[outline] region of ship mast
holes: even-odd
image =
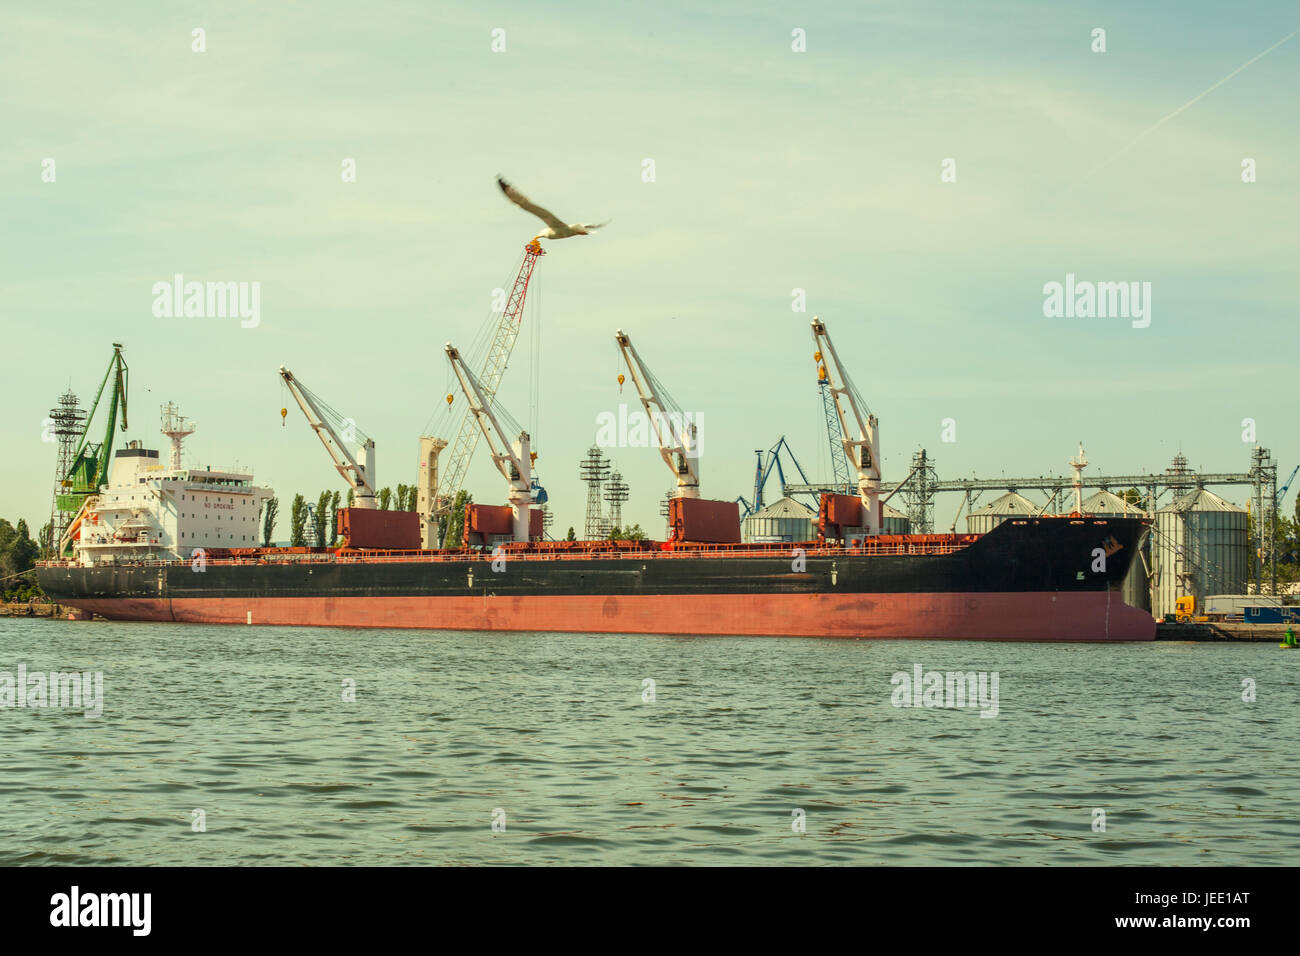
[[[1082,491],[1083,487],[1082,474],[1083,468],[1088,465],[1082,443],[1080,443],[1078,455],[1068,460],[1069,464],[1074,472],[1073,490],[1074,494],[1074,511],[1077,515],[1082,513]]]
[[[171,470],[176,471],[182,468],[182,445],[184,438],[194,433],[195,428],[192,420],[180,415],[178,406],[173,402],[169,402],[161,407],[162,419],[161,432],[170,439],[172,446],[170,465]]]

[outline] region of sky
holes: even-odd
[[[702,416],[701,488],[705,498],[752,496],[755,453],[785,435],[809,475],[831,474],[809,322],[819,315],[879,423],[885,485],[903,479],[915,450],[926,448],[941,478],[1060,475],[1082,440],[1095,475],[1161,471],[1180,450],[1201,471],[1246,471],[1245,418],[1286,476],[1300,460],[1295,418],[1300,34],[1224,79],[1300,27],[1295,3],[954,2],[445,4],[374,3],[79,3],[5,8],[0,40],[0,312],[4,356],[0,516],[38,528],[48,519],[56,446],[42,440],[48,410],[68,386],[89,404],[118,341],[131,370],[128,438],[160,446],[158,406],[172,400],[197,423],[186,464],[247,467],[282,500],[345,486],[278,379],[283,364],[376,440],[379,487],[415,482],[419,434],[447,432],[448,340],[467,350],[496,319],[491,306],[540,223],[499,194],[497,173],[568,221],[613,221],[594,235],[547,243],[500,400],[531,432],[559,534],[584,522],[585,492],[577,471],[601,413],[638,405],[630,383],[620,389],[615,329],[623,328],[684,409]],[[260,318],[155,316],[154,284],[180,274],[190,281],[259,283]],[[1045,284],[1077,281],[1150,283],[1150,319],[1045,316]],[[623,518],[662,536],[659,502],[673,481],[655,448],[609,448],[632,493]],[[505,503],[506,487],[480,445],[466,483],[478,502]],[[1243,503],[1244,487],[1217,490]]]

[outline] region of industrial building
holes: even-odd
[[[783,497],[745,518],[742,529],[742,540],[749,543],[804,542],[815,540],[817,533],[817,512],[790,497]]]
[[[971,511],[967,517],[967,530],[971,533],[986,533],[1009,518],[1025,518],[1041,512],[1043,508],[1014,491],[1010,491],[984,506]]]
[[[1193,596],[1199,609],[1210,595],[1245,594],[1249,578],[1250,554],[1248,539],[1248,517],[1246,511],[1203,488],[1197,488],[1156,512],[1152,543],[1152,611],[1158,619],[1175,611],[1178,596]]]

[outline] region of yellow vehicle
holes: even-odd
[[[1202,624],[1211,620],[1207,615],[1196,615],[1195,610],[1195,596],[1181,596],[1176,599],[1175,608],[1176,622],[1181,623],[1198,622]]]

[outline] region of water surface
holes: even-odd
[[[103,671],[105,700],[98,720],[71,709],[0,708],[0,864],[156,865],[339,864],[1294,864],[1300,856],[1300,827],[1295,818],[1299,654],[1264,644],[1031,645],[986,643],[515,634],[0,620],[0,671]],[[891,704],[891,674],[927,670],[998,672],[999,714],[990,720],[975,709],[896,708]],[[192,832],[194,809],[204,810],[207,832]],[[1255,681],[1257,700],[1244,703],[1242,679]],[[1105,832],[1093,831],[1094,810],[1105,811]],[[344,701],[344,681],[355,681],[356,701]],[[794,832],[800,810],[807,832]]]

